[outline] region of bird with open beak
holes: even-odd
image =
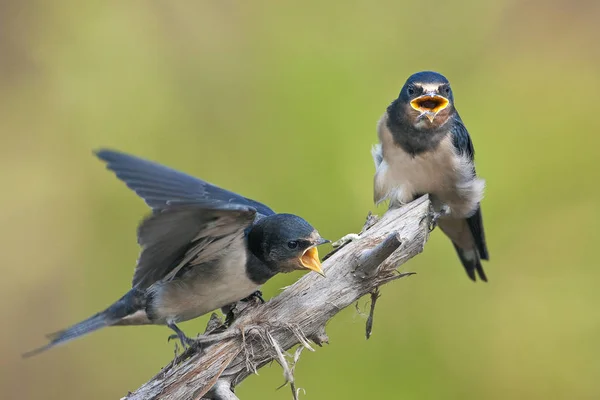
[[[278,273],[299,270],[312,270],[324,276],[319,257],[317,246],[328,242],[307,221],[293,214],[278,214],[265,205],[156,163],[115,151],[101,150],[96,153],[110,169],[152,207],[153,213],[141,223],[138,229],[138,241],[141,251],[133,277],[132,289],[105,310],[65,330],[49,335],[50,343],[24,355],[30,356],[107,326],[157,324],[166,325],[174,331],[184,346],[194,343],[177,327],[177,323],[195,318],[250,296],[263,284]]]
[[[435,211],[435,218],[440,229],[450,238],[469,277],[475,282],[477,276],[484,281],[488,281],[480,261],[489,259],[483,226],[480,204],[483,197],[485,182],[476,175],[474,160],[474,149],[470,136],[455,107],[453,93],[448,80],[438,72],[424,71],[411,75],[402,88],[398,97],[390,105],[378,123],[379,144],[374,147],[372,152],[376,168],[374,180],[374,199],[377,204],[389,199],[389,207],[393,208],[407,203],[424,194],[429,194]]]

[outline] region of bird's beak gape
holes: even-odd
[[[300,262],[303,267],[307,269],[311,270],[325,277],[325,275],[322,269],[321,264],[316,246],[322,244],[330,242],[325,239],[321,239],[315,244],[315,246],[311,247],[304,251],[300,258]]]
[[[426,116],[432,123],[438,113],[446,108],[450,103],[448,99],[440,95],[435,94],[431,93],[427,93],[414,99],[410,103],[411,107],[415,110]]]

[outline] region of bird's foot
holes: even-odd
[[[359,240],[361,235],[353,233],[351,233],[344,236],[332,244],[332,247],[335,249],[339,248],[353,241]]]
[[[184,349],[186,349],[195,345],[196,341],[193,339],[186,336],[176,325],[171,323],[172,324],[168,324],[168,327],[175,331],[175,334],[170,335],[168,338],[168,343],[172,340],[177,339],[179,340]]]
[[[247,303],[252,301],[257,300],[262,304],[266,303],[260,290],[257,290],[247,297],[242,299],[238,302],[234,303],[222,308],[222,311],[226,316],[224,323],[222,325],[223,330],[229,327],[233,322],[236,317],[247,307],[253,304],[243,305],[238,303],[240,302]]]
[[[254,292],[249,296],[241,300],[241,301],[246,302],[250,301],[256,298],[257,299],[259,300],[261,304],[264,304],[265,302],[264,298],[262,297],[263,293],[259,290],[257,290]]]
[[[440,209],[441,210],[437,211],[433,210],[421,220],[421,223],[424,219],[428,218],[430,219],[429,226],[429,230],[430,232],[434,230],[437,225],[439,218],[444,217],[450,215],[450,209],[448,205],[443,205]]]
[[[195,340],[186,336],[181,337],[177,334],[173,334],[168,337],[168,343],[172,340],[179,340],[184,349],[186,349],[196,344]]]

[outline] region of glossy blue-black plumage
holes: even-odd
[[[409,84],[418,83],[422,84],[427,83],[433,83],[448,84],[449,82],[445,76],[437,72],[433,71],[422,71],[415,73],[408,78],[406,83]]]
[[[146,202],[152,209],[157,210],[165,208],[170,201],[192,201],[201,200],[206,201],[225,202],[254,207],[260,215],[265,216],[276,214],[273,210],[261,203],[216,186],[200,179],[151,161],[113,150],[102,149],[95,152],[96,156],[107,163],[107,168],[111,170]]]
[[[458,154],[466,154],[472,162],[474,159],[475,153],[473,144],[469,134],[461,119],[456,111],[454,117],[450,122],[450,132],[452,136],[452,141],[455,148]]]
[[[474,161],[475,153],[473,144],[469,134],[458,114],[456,113],[450,128],[453,144],[458,154],[464,154],[468,156],[471,161]],[[481,259],[488,260],[489,258],[483,226],[482,216],[480,207],[478,207],[475,213],[466,220],[474,239]],[[475,174],[475,167],[473,163],[473,174]]]
[[[445,76],[433,71],[422,71],[414,74],[409,77],[403,86],[398,97],[398,101],[405,104],[415,97],[423,94],[423,89],[421,85],[426,84],[436,84],[440,86],[445,86],[449,89],[449,94],[443,93],[452,103],[454,102],[452,93],[449,82]],[[409,91],[413,91],[412,95]]]
[[[489,260],[489,255],[485,238],[485,234],[483,226],[483,220],[481,211],[481,207],[479,206],[474,214],[467,219],[467,223],[472,234],[479,253],[480,258],[484,260]]]

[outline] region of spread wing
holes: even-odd
[[[141,223],[138,229],[138,242],[142,248],[132,282],[133,287],[144,289],[161,280],[171,280],[183,269],[216,261],[224,252],[235,251],[231,246],[245,246],[244,230],[252,224],[256,215],[256,210],[252,207],[226,203],[189,202],[191,203],[177,203],[156,211]]]
[[[111,150],[102,149],[94,153],[107,164],[107,168],[115,173],[118,178],[125,182],[127,186],[133,190],[154,210],[159,210],[166,207],[168,203],[175,200],[184,201],[226,202],[255,208],[259,214],[265,216],[274,214],[274,211],[262,203],[249,199],[230,191],[218,187],[200,179],[175,170],[154,162],[127,154]]]

